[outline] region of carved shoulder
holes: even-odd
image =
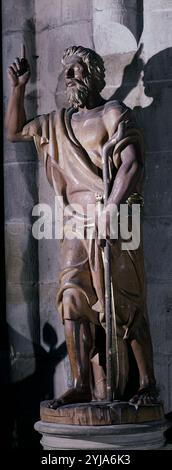
[[[109,136],[109,138],[112,137],[112,136],[116,130],[117,123],[120,116],[127,108],[126,107],[124,104],[119,102],[115,100],[116,101],[109,101],[105,104],[103,114],[103,118],[104,124]]]

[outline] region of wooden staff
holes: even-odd
[[[106,238],[105,242],[104,253],[104,272],[105,294],[105,305],[106,327],[106,369],[107,391],[107,401],[112,403],[113,399],[113,377],[112,354],[112,313],[111,278],[111,267],[110,250],[110,246]],[[108,201],[110,186],[109,158],[112,154],[114,148],[117,143],[123,138],[125,129],[125,122],[123,121],[119,123],[118,129],[118,133],[113,136],[103,147],[102,159],[103,165],[103,171],[104,193],[104,206],[106,207]],[[126,111],[121,115],[120,120],[124,115],[128,112]],[[114,339],[117,345],[117,338]],[[115,329],[115,335],[116,333],[116,327]]]

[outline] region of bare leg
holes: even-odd
[[[157,403],[157,391],[155,385],[155,380],[153,368],[153,356],[151,340],[149,331],[147,327],[144,335],[142,331],[142,335],[139,340],[136,338],[131,341],[131,345],[137,364],[139,370],[140,384],[140,388],[137,393],[129,402],[134,403],[140,405],[146,404]]]
[[[88,402],[92,399],[91,392],[89,383],[90,381],[90,353],[92,345],[92,341],[90,327],[89,322],[82,320],[65,320],[65,336],[67,348],[68,353],[71,367],[72,374],[74,381],[74,388],[70,389],[63,395],[58,399],[53,400],[49,403],[48,407],[55,409],[60,406],[68,404],[83,402]]]

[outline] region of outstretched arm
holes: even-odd
[[[32,137],[22,135],[22,130],[26,122],[26,118],[24,106],[24,102],[25,88],[30,76],[30,68],[28,63],[25,57],[25,48],[26,47],[22,46],[21,59],[17,57],[14,63],[9,67],[8,72],[8,76],[10,80],[11,84],[11,95],[9,99],[5,119],[5,125],[7,138],[12,142],[23,141],[31,141]]]

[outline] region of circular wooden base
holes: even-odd
[[[132,424],[160,421],[164,419],[163,407],[161,403],[154,405],[146,405],[137,407],[126,402],[114,401],[112,403],[104,402],[94,402],[68,405],[59,407],[55,411],[47,406],[48,402],[46,401],[41,403],[40,411],[40,415],[42,422],[73,425],[88,426],[102,426],[133,423]]]

